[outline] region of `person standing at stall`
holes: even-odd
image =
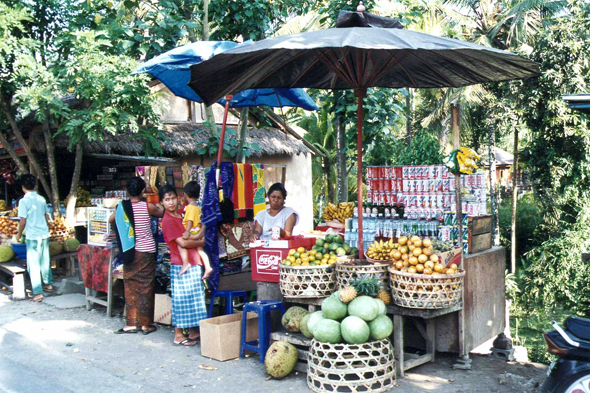
[[[113,333],[117,334],[137,333],[141,332],[145,335],[155,332],[156,328],[153,324],[155,295],[155,279],[156,245],[150,222],[150,216],[163,217],[165,210],[144,201],[145,181],[137,176],[127,181],[127,192],[130,199],[120,202],[117,206],[116,210],[109,218],[109,222],[114,223],[120,252],[124,265],[124,288],[126,308],[126,325]]]
[[[198,328],[201,320],[207,318],[203,278],[203,267],[196,264],[194,259],[190,260],[191,266],[182,275],[180,274],[183,264],[179,249],[188,249],[195,252],[197,248],[204,246],[204,240],[197,240],[197,234],[190,235],[188,239],[183,238],[185,231],[182,217],[178,212],[178,200],[176,189],[169,185],[164,185],[159,189],[160,201],[166,210],[161,223],[164,238],[170,250],[172,310],[172,324],[175,328],[175,336],[173,341],[174,345],[191,346],[196,345],[199,334]],[[188,337],[184,336],[183,329],[188,329]]]
[[[52,284],[53,280],[50,263],[49,246],[49,235],[47,209],[46,200],[35,191],[37,179],[32,175],[26,174],[19,179],[25,196],[19,201],[18,210],[18,214],[20,221],[14,240],[19,243],[24,231],[26,235],[26,240],[27,270],[30,278],[33,291],[33,301],[40,303],[43,299],[42,291],[53,292]]]
[[[277,226],[280,230],[280,238],[288,238],[293,234],[293,230],[299,220],[298,214],[294,209],[285,206],[287,196],[287,192],[282,183],[274,183],[268,190],[269,209],[261,211],[255,216],[255,227],[250,239],[252,242],[258,239],[265,240],[271,239],[272,235],[272,229]]]

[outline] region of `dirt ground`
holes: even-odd
[[[149,335],[116,335],[112,332],[124,325],[121,317],[107,318],[103,307],[90,311],[80,307],[62,309],[43,303],[39,304],[28,301],[11,301],[6,292],[0,292],[0,392],[30,392],[49,391],[72,392],[172,392],[191,391],[214,392],[309,392],[304,374],[295,373],[282,380],[268,380],[264,368],[255,357],[219,362],[201,356],[199,347],[178,347],[172,345],[173,333],[170,327],[160,325],[158,331]],[[405,393],[414,392],[536,392],[544,377],[547,367],[543,365],[510,363],[481,356],[473,356],[472,371],[453,370],[454,357],[442,354],[435,362],[410,370],[403,379],[399,379],[391,392]],[[213,370],[199,368],[205,366],[215,366]]]

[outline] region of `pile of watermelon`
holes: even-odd
[[[301,320],[300,327],[301,332],[308,338],[314,338],[318,341],[335,344],[345,342],[351,344],[362,344],[370,340],[379,340],[389,337],[393,331],[393,322],[386,314],[386,306],[384,302],[378,299],[367,296],[359,296],[347,304],[342,302],[339,298],[339,292],[336,292],[322,302],[322,310],[307,315]]]

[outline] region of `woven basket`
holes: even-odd
[[[307,384],[310,389],[315,392],[382,392],[393,388],[395,381],[395,363],[392,346],[388,339],[373,341],[362,344],[336,344],[322,343],[314,339],[311,343],[308,358]]]
[[[279,271],[280,275],[280,289],[283,296],[290,298],[320,298],[330,296],[336,289],[336,275],[334,265],[306,266],[292,266],[280,265]]]
[[[454,306],[462,301],[463,287],[465,272],[461,271],[456,274],[446,274],[428,275],[403,272],[389,268],[392,299],[395,304],[401,307],[423,309],[439,309],[448,308]]]
[[[378,277],[385,289],[389,289],[389,280],[387,270],[390,264],[376,263],[368,265],[357,265],[359,266],[342,264],[336,263],[336,275],[338,287],[339,290],[343,289],[350,284],[351,281],[361,277],[364,275],[374,276]]]
[[[386,264],[390,265],[393,263],[393,259],[383,260],[379,260],[371,258],[365,253],[365,258],[368,262],[380,264]]]

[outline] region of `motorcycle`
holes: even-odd
[[[564,321],[563,327],[554,321],[550,323],[555,329],[543,334],[548,347],[548,352],[558,356],[558,360],[552,362],[547,372],[547,376],[540,391],[546,393],[590,393],[590,319],[571,316]]]

